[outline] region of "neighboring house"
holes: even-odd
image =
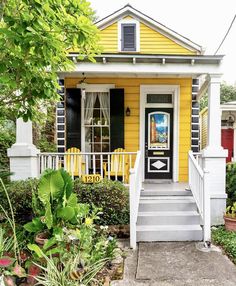
[[[130,186],[130,212],[131,246],[135,247],[137,241],[170,240],[210,240],[210,224],[221,224],[226,201],[225,186],[225,163],[226,153],[221,146],[220,123],[220,97],[221,63],[223,56],[215,55],[204,55],[200,46],[130,6],[126,6],[97,22],[96,26],[100,29],[101,43],[103,50],[102,55],[96,57],[96,63],[77,60],[77,52],[67,55],[77,64],[74,71],[66,71],[59,73],[61,102],[57,104],[57,134],[58,154],[41,154],[32,144],[32,128],[30,122],[24,123],[21,119],[17,119],[17,141],[8,152],[10,159],[11,169],[14,173],[12,179],[18,179],[38,176],[46,167],[55,168],[64,167],[74,176],[91,173],[99,173],[113,179],[121,179]],[[199,105],[197,98],[208,88],[209,106],[208,145],[196,159],[194,153],[199,153]],[[76,153],[64,154],[71,146],[80,149],[81,153]],[[116,155],[112,152],[117,148],[125,149]],[[205,78],[204,84],[199,88],[199,78]],[[190,186],[193,196],[185,189]]]
[[[233,101],[222,104],[221,103],[220,109],[221,107],[221,143],[223,148],[228,150],[228,156],[226,160],[226,162],[236,161],[236,101]],[[208,109],[206,106],[200,113],[200,134],[201,150],[203,150],[207,145],[207,128],[208,124],[207,120],[208,116]]]

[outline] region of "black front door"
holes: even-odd
[[[173,108],[146,108],[145,111],[145,179],[172,179],[173,159]]]

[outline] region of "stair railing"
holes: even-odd
[[[130,174],[129,181],[130,183],[129,188],[129,192],[130,212],[130,247],[134,249],[136,248],[136,240],[137,242],[136,235],[136,225],[137,221],[139,204],[140,198],[140,194],[142,186],[142,171],[141,156],[141,152],[139,151],[138,150],[134,166],[134,168],[130,169]]]
[[[199,213],[201,217],[203,228],[203,238],[205,243],[209,244],[211,240],[211,217],[210,200],[210,196],[207,183],[208,183],[208,177],[209,173],[205,170],[202,169],[198,163],[198,162],[194,156],[192,151],[189,151],[188,161],[189,169],[189,185],[198,208]]]

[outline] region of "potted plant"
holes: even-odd
[[[225,226],[226,230],[231,231],[236,231],[236,202],[234,202],[232,206],[228,206],[226,209],[225,216],[224,214]]]

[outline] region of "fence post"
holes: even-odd
[[[209,187],[210,186],[209,181],[209,171],[208,171],[204,169],[203,184],[203,189],[204,187],[203,194],[203,198],[204,196],[203,203],[204,203],[203,208],[204,227],[204,238],[203,236],[204,242],[211,242],[211,207]]]
[[[132,249],[136,249],[136,216],[135,211],[136,213],[135,206],[135,171],[132,167],[132,169],[130,169],[130,173],[129,180],[130,184],[129,189],[129,195],[130,213],[130,246]]]

